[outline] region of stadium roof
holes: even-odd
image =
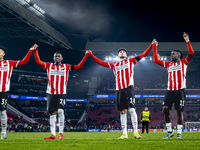
[[[85,50],[89,49],[93,51],[100,52],[109,52],[107,51],[116,52],[120,47],[124,47],[129,51],[137,52],[141,52],[145,50],[146,50],[151,43],[152,42],[87,42]],[[186,46],[185,42],[159,42],[158,49],[160,51],[171,51],[174,49],[178,49],[182,51],[188,51],[187,48],[187,44]],[[200,51],[200,42],[191,42],[192,45],[195,51]]]
[[[38,11],[29,3],[23,0],[0,0],[0,38],[2,39],[6,39],[27,40],[35,40],[54,46],[56,45],[67,49],[72,49],[72,47],[67,37],[58,31],[52,24],[42,13]]]

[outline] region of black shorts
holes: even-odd
[[[52,113],[58,110],[59,109],[64,109],[65,103],[66,105],[66,94],[56,95],[47,94],[47,111],[50,113]]]
[[[181,89],[181,90],[172,91],[168,91],[165,93],[164,102],[164,106],[169,106],[170,110],[171,109],[174,102],[175,107],[176,111],[177,110],[183,111],[185,103],[186,97],[185,89]]]
[[[9,96],[8,92],[0,92],[0,111],[6,110],[7,108],[7,104],[8,96]]]
[[[134,90],[133,86],[128,86],[130,87],[120,90],[119,89],[116,93],[116,98],[117,110],[122,111],[123,109],[134,108],[135,108],[135,103]]]

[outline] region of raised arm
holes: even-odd
[[[35,60],[37,64],[38,64],[43,68],[45,68],[45,64],[42,60],[41,62],[38,52],[39,45],[38,47],[37,45],[37,48],[36,46],[34,50]]]
[[[189,54],[186,58],[187,61],[190,62],[194,54],[194,53],[193,49],[189,40],[189,35],[187,33],[183,32],[184,33],[183,36],[184,40],[185,39],[188,49]]]
[[[27,54],[23,59],[24,60],[20,60],[16,66],[16,67],[24,65],[26,65],[32,53],[32,50],[30,49]]]
[[[188,49],[189,55],[192,57],[194,54],[193,48],[192,47],[190,41],[189,41],[187,42],[186,42]]]
[[[102,66],[110,68],[109,63],[103,61],[98,58],[91,53],[91,55],[90,55],[94,60],[95,62]]]
[[[142,54],[139,55],[139,58],[142,59],[143,57],[146,57],[149,54],[152,48],[152,44],[147,48],[147,50],[142,53]],[[153,43],[153,42],[152,42]]]
[[[164,67],[164,61],[160,60],[157,52],[157,44],[158,44],[155,38],[153,41],[152,48],[153,46],[153,50],[154,62],[159,65],[163,67]]]
[[[80,63],[77,65],[72,66],[70,70],[72,71],[73,70],[81,69],[83,66],[86,60],[86,58],[92,53],[90,51],[86,51],[85,55]]]

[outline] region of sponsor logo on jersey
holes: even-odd
[[[116,66],[115,70],[118,71],[123,70],[121,69],[129,68],[129,63],[124,64],[119,66]]]
[[[8,67],[7,66],[5,67],[0,67],[0,71],[8,71]]]
[[[66,72],[65,70],[51,70],[50,73],[52,75],[59,75],[64,76]]]
[[[169,67],[169,71],[174,71],[181,70],[181,65],[177,65],[179,66],[171,66]]]

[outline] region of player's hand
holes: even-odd
[[[35,44],[29,49],[31,50],[35,50],[39,48],[40,47],[36,44]]]
[[[189,35],[187,33],[183,32],[183,37],[187,43],[189,40]]]
[[[158,43],[155,38],[152,42],[152,44],[156,44],[157,47],[158,45]]]
[[[93,54],[92,53],[92,51],[90,50],[88,50],[84,53],[87,55]]]

